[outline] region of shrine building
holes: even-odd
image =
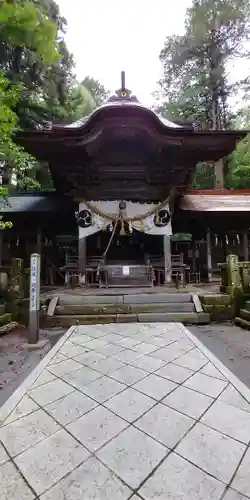
[[[123,72],[121,89],[104,104],[90,115],[72,124],[53,125],[49,128],[22,132],[17,138],[18,142],[39,161],[48,163],[55,191],[45,193],[21,194],[9,198],[9,203],[1,207],[1,216],[13,222],[13,228],[2,233],[1,240],[1,267],[7,267],[12,257],[22,257],[28,266],[30,254],[37,250],[42,256],[42,284],[52,285],[70,281],[74,276],[80,286],[150,286],[167,285],[177,277],[184,283],[208,281],[216,276],[218,262],[222,262],[229,253],[237,253],[242,260],[249,260],[249,232],[250,192],[223,190],[223,169],[222,160],[230,154],[247,133],[243,131],[204,131],[196,124],[186,126],[171,122],[141,104],[126,87]],[[196,167],[199,162],[210,162],[216,165],[216,184],[213,191],[191,191],[189,188],[194,178]]]

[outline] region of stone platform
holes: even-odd
[[[242,500],[250,498],[250,391],[181,324],[177,323],[116,324],[72,327],[0,410],[0,500],[136,500],[140,499],[149,500]]]

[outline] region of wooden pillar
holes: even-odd
[[[163,238],[163,244],[164,264],[164,270],[165,276],[164,280],[165,284],[168,284],[172,282],[172,271],[171,252],[171,236],[169,235],[164,235]]]
[[[249,261],[249,257],[248,240],[248,233],[247,231],[243,233],[243,249],[244,261]]]
[[[43,236],[41,227],[38,227],[37,236],[36,246],[35,253],[39,255],[40,256],[39,265],[40,272],[42,272],[42,263],[44,263],[44,261],[42,258],[42,254],[43,250],[42,245],[42,238]],[[49,271],[51,275],[50,282],[49,284],[54,284],[53,274],[53,270]],[[46,264],[45,265],[46,267]]]
[[[207,247],[207,261],[208,277],[208,281],[211,281],[212,279],[212,252],[211,237],[211,233],[210,229],[207,229],[206,239]]]
[[[214,168],[214,177],[215,183],[214,188],[217,189],[224,189],[224,166],[223,159],[220,159],[219,161],[215,163]]]
[[[3,256],[3,230],[0,230],[0,266],[2,266]]]
[[[223,257],[225,262],[226,262],[228,255],[228,246],[226,240],[226,234],[224,234],[226,233],[222,234],[222,243]]]
[[[79,236],[78,243],[78,265],[80,274],[81,274],[84,282],[85,279],[86,264],[87,256],[87,238],[85,237],[80,238]]]
[[[36,249],[36,253],[38,253],[41,257],[42,251],[42,230],[40,226],[38,229],[37,236]]]

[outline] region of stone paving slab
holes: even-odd
[[[0,410],[0,500],[7,500],[156,500],[250,500],[250,391],[180,323],[86,325],[72,327]]]

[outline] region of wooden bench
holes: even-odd
[[[182,254],[175,254],[177,255],[172,255],[171,259],[172,275],[172,279],[176,280],[179,278],[181,284],[184,285],[186,280],[185,279],[185,275],[188,268],[188,266],[184,263],[183,256]]]
[[[78,285],[79,278],[78,259],[78,257],[74,256],[68,256],[67,254],[66,258],[65,265],[60,268],[60,272],[61,271],[65,273],[65,285],[69,287],[72,282],[72,280],[77,282]]]
[[[105,263],[106,259],[104,259],[100,256],[93,256],[88,259],[86,269],[86,282],[87,286],[95,286],[99,285],[100,288],[102,285],[107,286],[107,274],[105,268]]]

